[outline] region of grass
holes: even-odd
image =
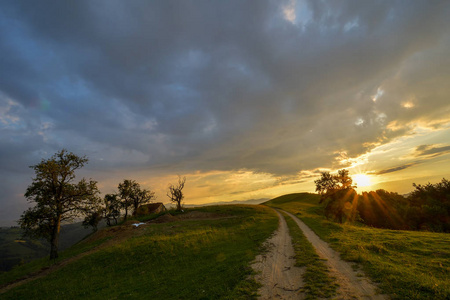
[[[336,294],[336,290],[338,286],[335,282],[334,278],[330,277],[328,268],[316,253],[312,245],[305,236],[294,220],[290,217],[283,213],[287,223],[296,255],[296,266],[301,267],[305,267],[305,271],[303,275],[304,286],[303,289],[306,295],[306,299],[330,298]]]
[[[0,287],[10,282],[12,282],[31,274],[35,273],[43,269],[47,268],[51,266],[59,263],[64,260],[75,256],[84,252],[86,252],[98,246],[107,240],[109,238],[104,238],[95,241],[91,243],[81,243],[64,251],[62,251],[58,259],[54,260],[49,260],[48,256],[43,258],[36,259],[28,263],[14,267],[11,271],[5,272],[0,273]]]
[[[110,247],[103,248],[44,277],[12,289],[1,295],[2,299],[24,299],[28,298],[51,299],[116,299],[144,297],[148,299],[251,299],[256,297],[257,283],[247,278],[253,272],[248,266],[260,250],[261,245],[277,227],[278,221],[275,213],[266,206],[226,206],[204,207],[195,209],[232,217],[212,220],[188,220],[148,225],[140,229],[143,233]]]
[[[299,217],[324,240],[330,243],[331,247],[340,252],[343,259],[358,263],[369,277],[378,284],[383,293],[389,294],[394,299],[450,299],[450,235],[443,233],[386,230],[367,227],[360,225],[339,224],[327,221],[321,213],[323,209],[318,205],[319,195],[303,193],[283,196],[272,200],[266,203],[267,205],[281,208],[294,214]]]

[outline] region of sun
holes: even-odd
[[[370,176],[363,174],[357,174],[352,176],[354,181],[357,185],[358,189],[360,187],[366,187],[371,185],[371,180]]]

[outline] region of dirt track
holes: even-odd
[[[270,239],[266,241],[267,252],[257,256],[255,262],[252,266],[254,270],[259,272],[255,279],[263,285],[258,291],[261,299],[302,299],[306,296],[300,291],[303,285],[302,276],[304,270],[295,266],[295,254],[288,228],[285,220],[277,210],[279,218],[279,226],[276,232]]]
[[[375,285],[363,274],[361,270],[358,271],[359,277],[352,267],[351,264],[340,259],[339,253],[330,248],[328,244],[322,240],[305,224],[299,219],[293,215],[287,212],[284,212],[294,219],[307,238],[311,243],[320,257],[327,260],[326,263],[330,268],[331,276],[336,277],[339,286],[338,293],[338,299],[387,299],[386,295],[377,294]]]
[[[258,292],[260,295],[260,299],[302,299],[306,296],[302,293],[302,269],[295,267],[294,251],[289,234],[289,231],[283,216],[277,211],[280,220],[278,229],[275,233],[267,242],[269,246],[267,253],[258,256],[255,263],[251,266],[256,270],[262,273],[255,278],[264,286]],[[330,275],[336,278],[337,283],[339,284],[338,293],[334,299],[389,299],[384,295],[377,294],[376,288],[362,272],[358,270],[359,276],[353,269],[350,263],[341,260],[338,253],[329,247],[327,243],[323,241],[307,226],[300,219],[287,212],[285,213],[292,217],[316,250],[317,254],[324,259],[330,270]]]

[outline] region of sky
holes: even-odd
[[[177,181],[177,175],[186,176],[185,204],[198,204],[211,202],[271,198],[293,192],[314,192],[314,182],[322,172],[346,168],[360,185],[357,191],[383,189],[403,194],[413,190],[412,184],[436,183],[450,175],[450,4],[446,1],[165,1],[18,1],[0,1],[0,225],[10,225],[30,205],[23,195],[35,173],[29,168],[64,148],[90,160],[77,174],[77,178],[91,178],[97,181],[102,194],[113,193],[123,179],[134,179],[144,187],[155,191],[159,202],[169,202],[166,193],[168,185]]]

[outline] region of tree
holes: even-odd
[[[92,227],[94,232],[96,232],[98,229],[98,225],[99,223],[102,219],[103,209],[101,208],[97,208],[99,209],[94,209],[89,212],[86,216],[82,224],[85,228]]]
[[[348,170],[344,169],[338,171],[338,175],[332,175],[328,172],[321,172],[321,178],[315,181],[316,186],[316,190],[321,196],[320,203],[326,202],[325,205],[325,216],[328,218],[335,218],[339,223],[343,222],[344,218],[355,220],[357,211],[356,208],[351,205],[354,199],[357,199],[357,195],[354,189],[357,185],[352,185],[353,182]]]
[[[352,185],[353,182],[351,177],[349,175],[349,171],[345,169],[338,170],[338,175],[331,175],[330,172],[321,172],[321,178],[315,181],[316,186],[316,190],[321,196],[321,202],[332,194],[340,190],[351,189],[356,188],[356,185]]]
[[[117,194],[107,194],[104,196],[103,205],[104,205],[103,212],[103,216],[106,220],[106,222],[108,226],[112,226],[112,220],[116,226],[120,215],[121,204],[120,199]]]
[[[170,198],[171,202],[176,203],[177,207],[177,211],[181,211],[182,207],[181,203],[184,198],[184,196],[182,190],[184,187],[186,181],[186,177],[181,178],[179,175],[178,181],[178,185],[176,185],[170,184],[168,189],[167,196]]]
[[[93,207],[99,203],[97,182],[92,180],[87,181],[83,177],[79,182],[75,183],[75,171],[85,165],[89,160],[85,157],[80,157],[64,149],[55,154],[49,159],[43,160],[37,165],[31,166],[34,170],[36,175],[32,183],[26,190],[25,196],[29,202],[34,202],[36,205],[30,208],[23,213],[19,221],[19,225],[24,229],[24,235],[39,238],[46,238],[51,244],[50,259],[54,259],[58,257],[58,248],[61,222],[68,221],[87,213]]]
[[[334,176],[329,173],[331,172],[322,172],[321,174],[321,178],[317,180],[315,180],[316,188],[316,192],[318,192],[321,196],[321,202],[322,201],[324,197],[322,197],[323,196],[330,193],[330,192],[335,190],[337,187],[337,183]]]
[[[122,184],[121,182],[118,187],[119,192],[119,196],[121,200],[121,205],[123,209],[125,209],[124,221],[125,220],[126,220],[128,215],[128,211],[129,209],[133,204],[133,197],[139,187],[139,185],[136,181],[132,180],[124,180]]]
[[[140,205],[148,203],[155,198],[155,193],[152,191],[144,189],[141,189],[140,185],[134,180],[124,180],[122,184],[121,182],[118,187],[119,191],[119,195],[121,199],[122,206],[125,210],[125,214],[124,219],[127,220],[128,210],[129,208],[133,208],[133,215],[136,215],[137,210]]]
[[[155,199],[155,192],[149,190],[143,189],[141,191],[140,187],[136,190],[135,190],[133,195],[132,195],[134,211],[133,212],[133,216],[135,216],[140,205],[146,204],[150,202],[154,199]]]
[[[441,182],[434,184],[429,183],[425,185],[421,185],[413,184],[415,190],[408,196],[408,200],[411,207],[407,215],[407,219],[413,229],[424,229],[432,231],[445,232],[450,232],[450,183],[447,179],[443,178]]]

